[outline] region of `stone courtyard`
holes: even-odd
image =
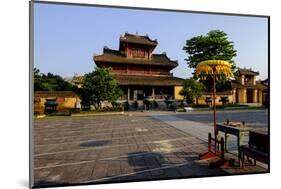
[[[215,168],[209,169],[207,161],[199,160],[198,155],[207,151],[207,143],[203,136],[207,137],[207,133],[199,123],[198,129],[202,128],[200,136],[193,132],[189,132],[188,126],[193,127],[189,130],[194,130],[194,124],[190,125],[187,120],[185,129],[177,128],[173,123],[169,124],[169,116],[174,118],[174,121],[179,121],[177,117],[172,115],[167,115],[160,118],[154,113],[150,114],[141,112],[137,112],[124,115],[90,116],[80,117],[62,117],[38,119],[34,119],[34,178],[35,186],[53,186],[83,183],[95,183],[118,182],[161,179],[198,177],[205,176],[226,175],[246,173],[269,172],[261,166],[246,165],[244,169],[238,167],[232,168]],[[178,127],[183,127],[183,123]]]

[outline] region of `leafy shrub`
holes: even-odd
[[[177,105],[176,108],[177,109],[184,109],[184,105],[185,104],[181,103]]]

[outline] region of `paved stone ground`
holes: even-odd
[[[266,172],[266,170],[258,166],[247,166],[243,169],[208,169],[208,162],[197,160],[200,153],[206,152],[207,146],[206,142],[198,137],[180,130],[154,118],[141,113],[130,116],[102,116],[80,117],[54,118],[36,119],[34,122],[34,180],[36,186],[51,186],[63,184],[89,183],[119,181],[146,180],[191,177],[221,175],[226,175],[240,173]]]
[[[163,121],[166,123],[175,127],[201,139],[207,141],[207,137],[206,133],[213,132],[213,111],[193,112],[182,112],[184,113],[179,112],[177,113],[164,111],[162,112],[146,112],[147,114],[152,116],[159,120]],[[245,110],[217,111],[217,123],[223,123],[228,119],[233,122],[238,122],[245,121],[247,126],[253,129],[259,129],[268,130],[268,112],[267,108],[262,110]],[[237,151],[237,138],[230,135],[229,138],[229,143],[228,148],[233,151]],[[243,140],[243,144],[246,144],[248,141],[248,136],[245,136]],[[222,134],[221,137],[225,137]]]
[[[192,121],[188,120],[185,116],[185,120],[183,117],[183,114],[180,116],[177,114],[169,112],[146,112],[146,115],[150,116],[158,120],[166,123],[182,131],[198,138],[203,141],[208,142],[208,133],[212,133],[212,136],[214,136],[213,132],[214,134],[213,124],[210,125],[206,123],[197,121]],[[229,135],[228,140],[228,150],[232,152],[237,153],[237,139],[235,136]],[[246,144],[248,140],[248,136],[246,136],[243,141],[245,145]],[[224,137],[222,132],[219,133],[219,138]],[[186,114],[189,115],[191,114]]]
[[[146,112],[145,111],[146,115],[154,117],[156,119],[166,123],[182,131],[198,138],[204,141],[208,142],[208,133],[214,133],[212,116],[212,112],[191,112],[179,113],[163,111],[162,112],[152,111],[150,112]],[[217,123],[223,123],[227,119],[237,122],[242,120],[246,121],[248,127],[252,128],[254,130],[256,129],[268,130],[268,110],[244,110],[236,111],[219,111],[218,116]],[[238,154],[237,141],[237,137],[229,134],[227,148],[229,152],[236,155]],[[248,144],[249,138],[248,135],[243,137],[241,141],[241,145]],[[257,162],[261,167],[268,168],[267,164],[264,164]],[[218,138],[224,137],[224,133],[219,132]]]
[[[221,110],[216,112],[216,118],[218,123],[220,122],[224,122],[228,119],[234,122],[238,122],[245,121],[246,125],[251,127],[258,128],[268,128],[268,109],[264,109],[260,110]],[[181,118],[185,120],[198,122],[207,124],[211,126],[213,125],[213,112],[211,111],[201,111],[203,112],[197,111],[193,111],[195,112],[187,112],[179,113],[175,114],[176,117]]]

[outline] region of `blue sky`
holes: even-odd
[[[182,50],[186,40],[199,35],[204,35],[211,30],[216,29],[222,30],[228,34],[229,40],[234,41],[234,46],[237,51],[237,56],[235,60],[237,66],[242,68],[247,67],[260,72],[260,79],[267,79],[268,71],[268,35],[267,18],[217,15],[175,12],[139,10],[93,7],[61,5],[53,4],[43,4],[35,3],[34,10],[34,66],[44,73],[50,72],[64,76],[73,76],[74,73],[83,74],[92,71],[95,67],[93,60],[93,54],[101,54],[104,46],[108,46],[109,48],[118,49],[120,35],[126,32],[133,33],[137,32],[141,35],[149,34],[150,39],[158,39],[158,45],[153,53],[159,53],[166,52],[168,56],[173,60],[178,60],[179,66],[172,70],[175,76],[185,78],[190,77],[193,70],[189,68],[184,60],[188,55]]]

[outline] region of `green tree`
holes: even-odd
[[[186,100],[187,104],[192,104],[194,101],[194,97],[196,100],[196,104],[198,104],[198,97],[201,96],[205,89],[205,87],[202,83],[197,81],[197,80],[193,78],[190,78],[183,81],[183,87],[181,91],[180,90],[180,95],[184,96],[184,97]]]
[[[42,89],[42,75],[40,74],[40,70],[36,68],[34,68],[33,71],[34,85],[34,91],[37,91]]]
[[[40,70],[36,68],[35,67],[33,71],[34,81],[34,91],[75,91],[76,89],[76,87],[70,83],[64,80],[61,76],[52,74],[53,73],[47,73],[47,75],[40,73]]]
[[[223,60],[227,61],[232,64],[232,69],[235,69],[234,57],[236,56],[236,50],[234,49],[234,45],[232,41],[229,41],[227,34],[225,32],[218,30],[212,30],[206,34],[208,35],[202,35],[194,37],[186,41],[186,43],[183,49],[189,56],[185,59],[187,63],[189,68],[196,68],[197,64],[202,61],[209,60]],[[222,80],[217,82],[217,91],[223,91],[229,89],[230,83],[226,78],[222,78]],[[213,84],[209,75],[203,83],[208,91],[211,91]]]
[[[118,85],[116,80],[113,75],[109,74],[111,69],[107,68],[98,68],[94,71],[84,75],[82,86],[80,93],[80,95],[82,102],[83,106],[90,107],[88,106],[93,105],[96,109],[100,109],[101,107],[101,103],[106,100],[111,102],[112,103],[117,100],[121,95],[122,97],[122,90],[118,88]]]

